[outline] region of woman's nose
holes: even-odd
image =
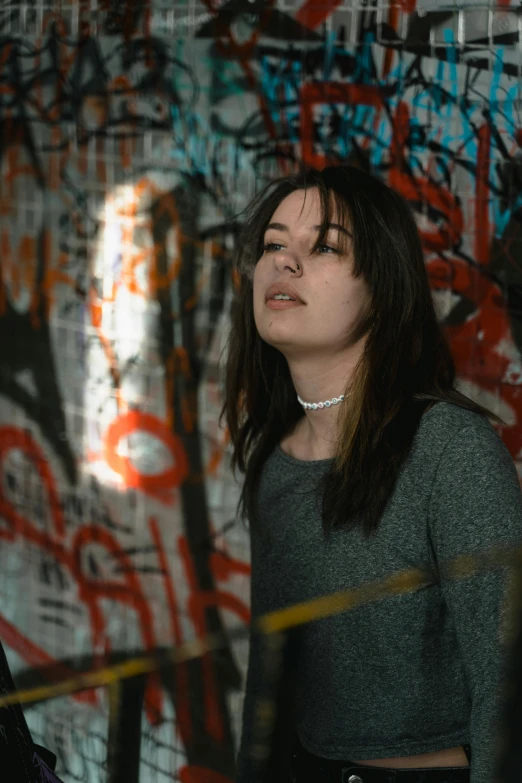
[[[287,249],[283,249],[285,250],[278,251],[274,254],[274,258],[277,266],[281,270],[287,267],[291,269],[295,272],[301,266],[300,262],[296,253]]]

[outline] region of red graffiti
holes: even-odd
[[[391,166],[387,183],[411,204],[429,204],[431,209],[437,212],[441,225],[434,225],[433,230],[420,229],[420,233],[425,251],[439,251],[451,249],[459,242],[463,231],[464,223],[462,211],[455,197],[449,190],[440,186],[424,176],[412,176],[408,169],[405,147],[409,132],[409,108],[405,102],[400,101],[393,119],[393,134],[390,155]]]
[[[167,558],[164,549],[158,524],[155,518],[150,518],[149,525],[152,540],[157,549],[159,566],[162,570],[168,604],[172,635],[176,645],[181,645],[183,641],[183,635],[179,615],[177,598]],[[176,726],[186,747],[192,738],[193,730],[190,708],[190,688],[187,664],[181,663],[175,667],[176,688],[174,693],[176,717]]]
[[[326,20],[333,11],[341,4],[342,0],[325,0],[321,3],[318,3],[317,0],[305,0],[305,2],[297,12],[295,18],[297,22],[311,29],[316,29],[322,22]]]
[[[489,260],[489,183],[490,149],[491,132],[488,124],[483,124],[478,131],[478,143],[476,185],[475,218],[475,239],[474,252],[477,263],[486,264]]]
[[[393,0],[393,5],[398,5],[403,12],[407,13],[411,13],[415,12],[417,0]]]
[[[1,228],[0,237],[0,316],[5,314],[7,306],[5,283],[9,282],[12,299],[17,300],[22,291],[30,291],[29,314],[32,327],[37,329],[41,326],[39,313],[42,297],[45,304],[45,314],[48,319],[54,306],[54,292],[57,285],[66,285],[74,289],[76,284],[71,276],[63,271],[68,259],[66,253],[60,252],[53,256],[51,234],[47,229],[43,229],[37,238],[28,234],[21,237],[16,246],[12,246],[8,228]],[[37,280],[38,254],[44,262],[45,273],[42,280]]]
[[[55,659],[30,640],[8,621],[4,616],[0,615],[0,637],[6,645],[17,652],[19,656],[31,666],[40,670],[42,675],[51,682],[58,682],[63,679],[72,678],[75,674],[74,670]],[[71,696],[77,701],[89,703],[93,705],[97,703],[96,692],[91,690],[77,693]]]
[[[188,476],[188,463],[185,451],[179,438],[169,430],[163,422],[156,416],[138,411],[129,411],[115,419],[106,432],[105,437],[105,457],[109,466],[122,477],[126,486],[137,488],[151,495],[155,496],[180,485]],[[173,459],[173,465],[162,473],[153,475],[144,474],[137,469],[129,458],[117,454],[117,449],[120,439],[138,431],[146,432],[160,440],[167,448]]]
[[[522,402],[522,390],[505,379],[511,361],[496,349],[502,339],[512,341],[507,313],[500,289],[467,263],[459,259],[429,259],[432,253],[447,253],[460,244],[465,230],[463,212],[457,197],[447,188],[433,181],[430,177],[411,170],[407,145],[410,132],[410,111],[407,102],[399,101],[392,119],[392,133],[388,184],[421,213],[428,204],[431,226],[425,220],[419,232],[427,259],[428,272],[434,290],[449,289],[475,305],[474,313],[460,325],[446,327],[459,377],[476,383],[494,395],[502,388],[502,400],[517,414]],[[320,104],[329,105],[333,103],[360,104],[381,108],[385,105],[378,87],[329,82],[303,85],[301,93],[301,129],[302,157],[306,163],[320,169],[327,165],[335,165],[338,161],[314,150],[313,106]],[[489,182],[491,131],[485,123],[478,131],[478,144],[473,226],[467,227],[473,238],[474,254],[481,267],[488,264],[490,251]],[[516,424],[502,429],[502,437],[513,457],[517,459],[522,442],[522,425]]]
[[[181,783],[233,783],[232,779],[208,768],[194,765],[182,767],[177,773],[177,775]]]
[[[497,350],[501,340],[510,337],[510,324],[500,289],[477,269],[461,259],[456,258],[444,259],[434,258],[427,261],[427,267],[431,288],[436,291],[450,291],[473,303],[473,310],[462,323],[446,326],[445,331],[449,341],[459,377],[473,382],[493,394],[497,394],[500,388],[503,401],[518,413],[522,402],[522,388],[504,380],[511,360]],[[522,427],[518,424],[502,428],[502,437],[514,460],[518,455],[522,441]]]
[[[22,514],[5,494],[0,494],[0,514],[7,524],[0,531],[0,538],[10,541],[20,538],[43,551],[61,566],[76,586],[79,600],[88,612],[95,666],[102,666],[112,649],[101,601],[111,600],[135,610],[145,650],[151,653],[157,646],[153,613],[144,592],[139,574],[128,555],[111,532],[100,525],[83,524],[67,543],[66,526],[54,477],[41,449],[31,435],[14,427],[0,427],[0,467],[12,449],[20,450],[32,464],[47,495],[47,506],[51,520],[50,526],[36,524]],[[199,587],[195,569],[186,539],[179,536],[178,545],[188,580],[189,592],[186,608],[198,636],[207,634],[205,615],[206,607],[213,606],[233,612],[247,625],[250,621],[249,608],[232,594],[218,589],[206,591]],[[38,647],[0,616],[0,637],[33,667],[45,666],[43,673],[50,680],[62,679],[73,673]],[[173,639],[176,645],[183,644],[183,638],[176,594],[157,520],[150,518],[149,529],[163,577]],[[184,743],[188,744],[192,736],[188,667],[179,664],[176,668],[175,704],[178,730]],[[223,739],[224,731],[218,707],[217,692],[211,659],[207,654],[202,661],[208,731],[217,740]],[[250,568],[248,564],[228,556],[227,552],[211,552],[209,556],[210,573],[215,582],[225,582],[234,574],[250,574]],[[149,721],[154,724],[161,720],[163,697],[159,677],[155,673],[148,676],[145,705]],[[102,549],[116,567],[109,576],[89,572],[88,561],[90,547]],[[144,420],[150,431],[165,438],[165,433],[152,418]],[[93,703],[97,702],[95,692],[89,691],[75,698]],[[123,431],[133,421],[143,425],[143,418],[124,420]],[[120,436],[116,430],[115,440]]]
[[[36,469],[39,478],[47,493],[53,528],[50,537],[46,532],[38,530],[13,508],[3,495],[0,495],[0,513],[12,523],[11,528],[4,528],[0,530],[0,537],[12,540],[19,534],[44,547],[49,544],[55,553],[61,555],[62,551],[61,545],[57,543],[57,539],[62,539],[65,533],[65,524],[53,475],[40,448],[29,433],[13,426],[5,426],[0,428],[0,465],[9,452],[16,449],[26,455]]]
[[[300,95],[301,156],[305,163],[315,168],[321,169],[328,165],[332,165],[337,162],[328,158],[325,154],[314,152],[314,138],[313,109],[315,105],[336,103],[372,106],[380,106],[383,102],[379,88],[374,86],[354,84],[348,84],[337,82],[324,82],[320,84],[310,83],[303,84]]]
[[[92,525],[83,525],[73,538],[74,575],[77,581],[80,599],[88,606],[96,608],[96,612],[91,613],[93,634],[96,644],[101,644],[104,640],[107,653],[111,648],[110,640],[105,633],[105,623],[98,603],[104,599],[109,599],[132,608],[136,611],[146,652],[151,652],[157,647],[153,624],[152,613],[144,594],[139,576],[131,561],[112,534],[103,527]],[[82,556],[84,549],[94,544],[103,547],[116,561],[123,576],[123,582],[88,578],[82,565]],[[162,712],[162,694],[157,674],[149,675],[146,706],[151,723],[155,723]]]
[[[11,449],[18,449],[28,458],[35,468],[41,483],[47,491],[48,505],[52,523],[50,531],[40,527],[24,516],[3,493],[0,497],[0,514],[8,525],[0,530],[0,537],[12,541],[16,538],[22,538],[27,542],[36,546],[53,558],[67,571],[77,586],[79,599],[83,602],[89,614],[92,646],[95,653],[95,665],[104,665],[104,654],[110,653],[111,645],[105,630],[105,620],[100,604],[103,599],[110,599],[131,606],[138,614],[145,650],[152,651],[156,646],[152,616],[144,596],[139,577],[130,560],[110,531],[96,525],[84,525],[77,532],[69,547],[64,541],[65,527],[55,480],[40,448],[30,435],[14,427],[0,427],[0,466]],[[82,559],[86,548],[93,544],[100,546],[117,562],[123,575],[121,582],[95,579],[87,576]],[[161,712],[161,693],[158,683],[152,677],[147,693],[150,719]],[[22,640],[11,635],[11,641],[16,644],[15,648],[24,659],[33,664],[35,651],[22,644]]]
[[[195,568],[186,538],[181,535],[178,539],[178,546],[184,565],[187,582],[191,591],[188,601],[187,608],[198,636],[202,636],[206,632],[205,609],[211,606],[221,607],[234,613],[247,625],[250,621],[250,610],[243,602],[231,594],[220,590],[204,591],[199,588]],[[207,654],[202,657],[206,727],[208,734],[218,741],[223,741],[224,735],[224,729],[217,699],[215,680],[211,656]],[[230,560],[230,564],[226,570],[226,574],[250,572],[250,567],[238,561]],[[221,576],[225,573],[222,557],[218,556],[217,561]]]
[[[429,203],[432,209],[436,210],[441,221],[441,225],[434,225],[433,230],[421,229],[421,236],[425,250],[438,250],[449,249],[457,243],[463,231],[463,218],[462,211],[456,199],[450,191],[430,181],[428,177],[412,177],[406,165],[405,148],[409,132],[409,110],[406,102],[399,102],[393,121],[393,135],[390,154],[389,184],[411,203]],[[338,162],[322,153],[315,153],[314,148],[313,107],[318,104],[326,104],[339,103],[370,106],[382,108],[384,104],[380,89],[375,86],[328,82],[320,84],[304,84],[301,91],[301,131],[302,155],[305,163],[320,169]]]
[[[330,15],[342,2],[342,0],[326,0],[320,3],[315,0],[305,0],[305,2],[297,12],[295,16],[296,21],[310,29],[315,29],[327,19]],[[410,13],[414,12],[416,7],[416,0],[391,0],[390,6],[400,8],[403,12]]]

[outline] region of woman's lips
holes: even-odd
[[[303,306],[303,302],[298,301],[286,300],[278,300],[270,299],[266,302],[266,306],[272,309],[288,309],[294,307]]]

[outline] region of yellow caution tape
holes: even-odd
[[[238,638],[247,636],[249,627],[227,632],[227,639],[220,634],[211,634],[187,642],[161,654],[149,654],[96,670],[82,673],[63,681],[15,692],[0,697],[0,708],[13,704],[36,703],[85,690],[111,685],[121,680],[147,674],[173,664],[184,662],[223,647],[231,637]],[[263,634],[274,634],[293,627],[349,610],[368,602],[390,595],[398,595],[413,591],[433,583],[433,579],[428,571],[421,569],[413,569],[397,573],[367,585],[338,592],[266,614],[253,623],[253,628]],[[446,578],[467,578],[491,566],[522,566],[522,546],[515,549],[497,548],[476,556],[461,556],[446,564],[443,570]]]

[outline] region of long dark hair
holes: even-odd
[[[501,418],[455,389],[456,373],[453,358],[435,311],[416,223],[407,202],[381,181],[353,166],[334,166],[322,170],[306,169],[273,181],[263,188],[245,211],[234,263],[235,287],[225,372],[225,400],[218,423],[225,416],[233,451],[231,464],[235,475],[237,466],[245,476],[237,511],[253,525],[257,522],[256,501],[262,466],[278,442],[293,429],[304,412],[297,398],[285,356],[259,337],[253,312],[253,270],[262,253],[265,229],[278,205],[296,189],[318,188],[323,221],[313,250],[324,242],[334,206],[338,223],[350,226],[353,234],[354,277],[363,276],[371,295],[371,308],[353,340],[367,333],[364,351],[346,390],[350,404],[342,403],[334,457],[319,484],[322,495],[322,518],[324,534],[335,528],[360,524],[367,538],[376,529],[403,463],[408,454],[423,412],[437,401],[447,401],[505,425]]]

